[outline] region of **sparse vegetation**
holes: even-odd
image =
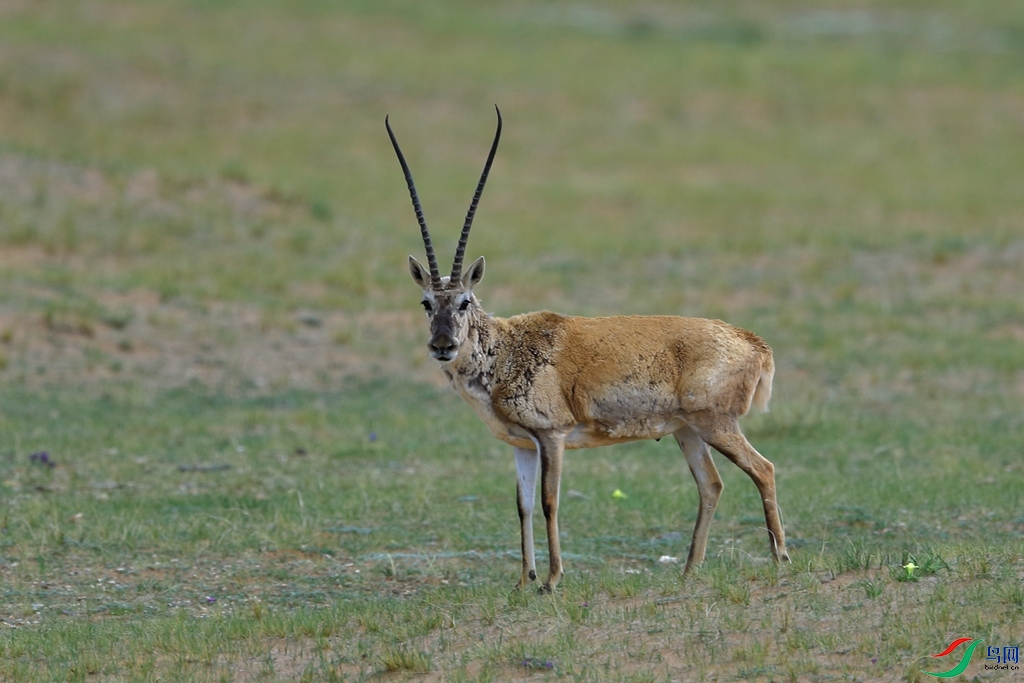
[[[955,636],[1019,646],[1024,598],[1024,417],[1024,226],[1019,193],[1024,170],[1024,14],[1019,3],[871,2],[849,7],[602,2],[594,4],[437,2],[100,2],[0,3],[0,681],[352,681],[388,672],[419,680],[919,680]],[[773,411],[744,421],[750,440],[774,462],[793,565],[766,563],[757,492],[741,472],[720,460],[725,486],[705,566],[691,578],[680,575],[698,499],[675,444],[639,443],[567,456],[561,514],[567,575],[554,596],[509,592],[520,568],[512,457],[445,386],[429,359],[405,257],[422,249],[382,120],[399,121],[436,242],[453,244],[492,130],[492,103],[500,103],[507,128],[468,251],[489,258],[483,302],[500,315],[546,307],[574,314],[663,313],[720,317],[762,334],[777,352]]]

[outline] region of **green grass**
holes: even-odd
[[[10,3],[0,8],[0,645],[0,680],[205,681],[365,680],[381,675],[440,680],[916,680],[947,662],[927,657],[961,635],[1019,646],[1024,569],[1024,416],[1024,244],[1019,179],[1024,176],[1024,15],[1016,3],[797,4],[555,3],[241,2]],[[442,382],[423,350],[426,334],[404,258],[423,249],[382,121],[388,113],[412,166],[443,262],[454,241],[493,130],[492,103],[501,105],[506,130],[468,251],[489,258],[481,298],[499,315],[546,307],[576,314],[663,313],[719,317],[761,333],[775,349],[778,368],[772,412],[744,420],[750,441],[774,463],[793,565],[770,565],[755,487],[719,457],[726,489],[712,527],[706,566],[690,578],[661,556],[685,558],[697,506],[696,490],[676,445],[650,442],[569,454],[563,479],[562,542],[568,573],[554,597],[509,592],[520,571],[511,455]],[[967,675],[989,676],[977,655]]]

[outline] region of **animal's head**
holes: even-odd
[[[466,272],[462,272],[465,249],[475,212],[497,149],[501,131],[501,115],[496,106],[498,120],[496,133],[478,185],[469,208],[454,258],[451,274],[442,278],[440,274],[430,237],[411,173],[387,119],[386,127],[405,176],[425,247],[428,263],[426,268],[414,256],[409,256],[409,268],[413,279],[423,290],[422,304],[430,321],[431,336],[427,346],[431,356],[442,362],[454,361],[468,335],[472,319],[479,311],[479,304],[472,291],[483,278],[485,262],[482,256],[472,263]]]

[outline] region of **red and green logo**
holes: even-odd
[[[960,675],[965,671],[977,646],[983,641],[965,637],[954,640],[943,652],[930,656],[938,658],[946,656],[950,654],[960,645],[968,642],[972,643],[967,648],[958,664],[948,671],[938,672],[922,672],[935,677],[944,678],[952,678]]]

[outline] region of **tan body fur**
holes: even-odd
[[[739,417],[747,413],[760,386],[763,410],[770,395],[774,365],[769,347],[757,336],[719,321],[669,316],[570,317],[548,312],[536,312],[504,319],[483,315],[472,323],[472,353],[463,353],[441,367],[455,389],[488,425],[494,436],[516,447],[531,448],[530,433],[553,431],[564,436],[566,449],[595,447],[642,439],[656,439],[675,432],[687,422],[685,416],[707,411]]]
[[[410,172],[389,124],[388,132],[404,172],[427,252],[429,269],[409,256],[410,273],[421,289],[431,331],[428,348],[455,389],[499,439],[513,446],[522,544],[521,588],[536,579],[532,521],[538,472],[549,548],[549,574],[541,590],[552,591],[563,575],[557,519],[563,451],[673,435],[682,450],[699,489],[700,505],[685,569],[688,573],[704,559],[711,520],[723,487],[708,446],[714,447],[750,476],[761,494],[771,553],[776,560],[789,560],[776,495],[773,465],[748,444],[737,423],[752,405],[765,410],[771,395],[774,367],[772,352],[760,337],[720,321],[670,316],[572,317],[549,312],[529,313],[503,319],[486,314],[473,292],[484,276],[485,261],[481,256],[462,274],[462,262],[472,220],[500,138],[501,120],[499,111],[497,132],[463,228],[450,277],[441,277]]]

